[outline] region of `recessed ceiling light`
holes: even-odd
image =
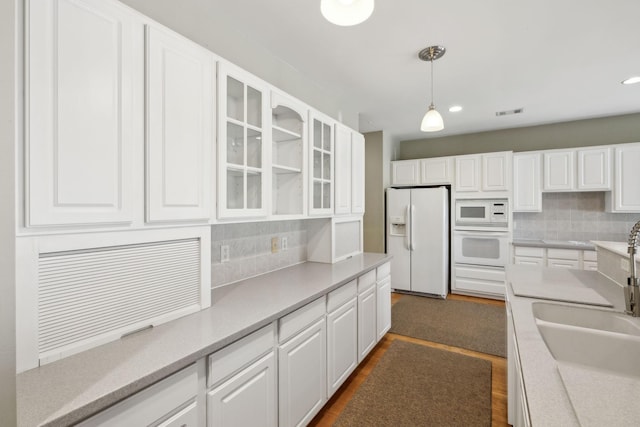
[[[459,112],[463,110],[462,106],[456,105],[449,108],[449,112]]]
[[[633,76],[622,81],[622,84],[628,85],[638,83],[640,83],[640,76]]]

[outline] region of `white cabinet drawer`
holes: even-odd
[[[158,427],[198,427],[198,408],[196,402],[193,402],[173,416],[161,423],[156,426]]]
[[[568,260],[573,260],[578,261],[580,258],[580,250],[564,249],[560,249],[548,248],[547,251],[547,256],[549,260],[553,259]]]
[[[549,258],[548,261],[548,267],[557,268],[578,269],[580,268],[580,264],[579,260],[556,259],[553,259]]]
[[[133,426],[154,424],[163,419],[171,420],[173,416],[181,413],[177,409],[190,402],[195,405],[195,399],[198,393],[198,366],[194,364],[166,378],[144,390],[107,409],[78,425],[85,427],[92,426]]]
[[[544,256],[545,249],[540,247],[534,247],[514,246],[514,252],[515,256],[538,257],[543,258]]]
[[[359,294],[365,291],[369,288],[376,283],[376,270],[372,270],[362,275],[358,279],[358,292]]]
[[[234,374],[275,347],[275,327],[273,323],[255,332],[210,355],[208,359],[208,376],[207,387],[213,386]]]
[[[333,311],[357,295],[357,280],[353,280],[328,294],[327,299],[327,312],[329,313]]]
[[[376,268],[377,274],[376,272],[377,276],[376,279],[378,282],[390,275],[390,262],[386,262],[386,263]]]
[[[504,282],[506,278],[504,269],[495,269],[483,267],[474,267],[470,266],[468,267],[464,267],[456,265],[455,270],[455,275],[456,279],[461,278],[468,278],[486,280]]]
[[[540,257],[515,256],[514,260],[514,264],[523,265],[544,266],[544,259]]]
[[[584,261],[597,261],[597,253],[596,251],[586,250],[584,251],[583,252],[583,257]]]
[[[325,297],[322,297],[306,305],[284,317],[279,320],[279,343],[282,343],[321,317],[325,315],[326,311],[326,302]]]

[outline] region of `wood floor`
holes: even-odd
[[[387,333],[341,387],[312,421],[309,426],[327,427],[332,426],[358,388],[368,376],[394,340],[401,340],[487,360],[492,363],[492,427],[498,427],[507,426],[507,371],[506,359],[473,351],[409,337]],[[455,295],[449,295],[448,299],[466,300],[500,306],[504,307],[504,302],[493,300]],[[392,304],[401,298],[401,294],[392,293]]]

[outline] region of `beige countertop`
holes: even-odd
[[[334,264],[307,262],[212,290],[212,307],[158,326],[154,328],[19,374],[17,380],[18,426],[56,426],[73,424],[123,399],[287,314],[386,262],[391,258],[384,254],[362,254]]]
[[[560,269],[520,265],[508,265],[507,270],[507,288],[506,299],[512,313],[530,416],[532,426],[577,426],[579,423],[562,381],[556,362],[547,348],[537,328],[532,311],[532,303],[540,299],[514,296],[513,283],[537,284],[541,287],[550,286],[582,287],[592,289],[611,303],[614,311],[623,311],[624,304],[622,288],[598,272],[591,271]],[[580,303],[578,295],[575,302]]]

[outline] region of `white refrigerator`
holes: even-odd
[[[434,187],[432,188],[408,188],[404,189],[392,188],[387,189],[387,253],[393,255],[391,262],[392,280],[391,287],[397,290],[415,292],[443,298],[447,296],[449,284],[449,196],[447,187]]]

